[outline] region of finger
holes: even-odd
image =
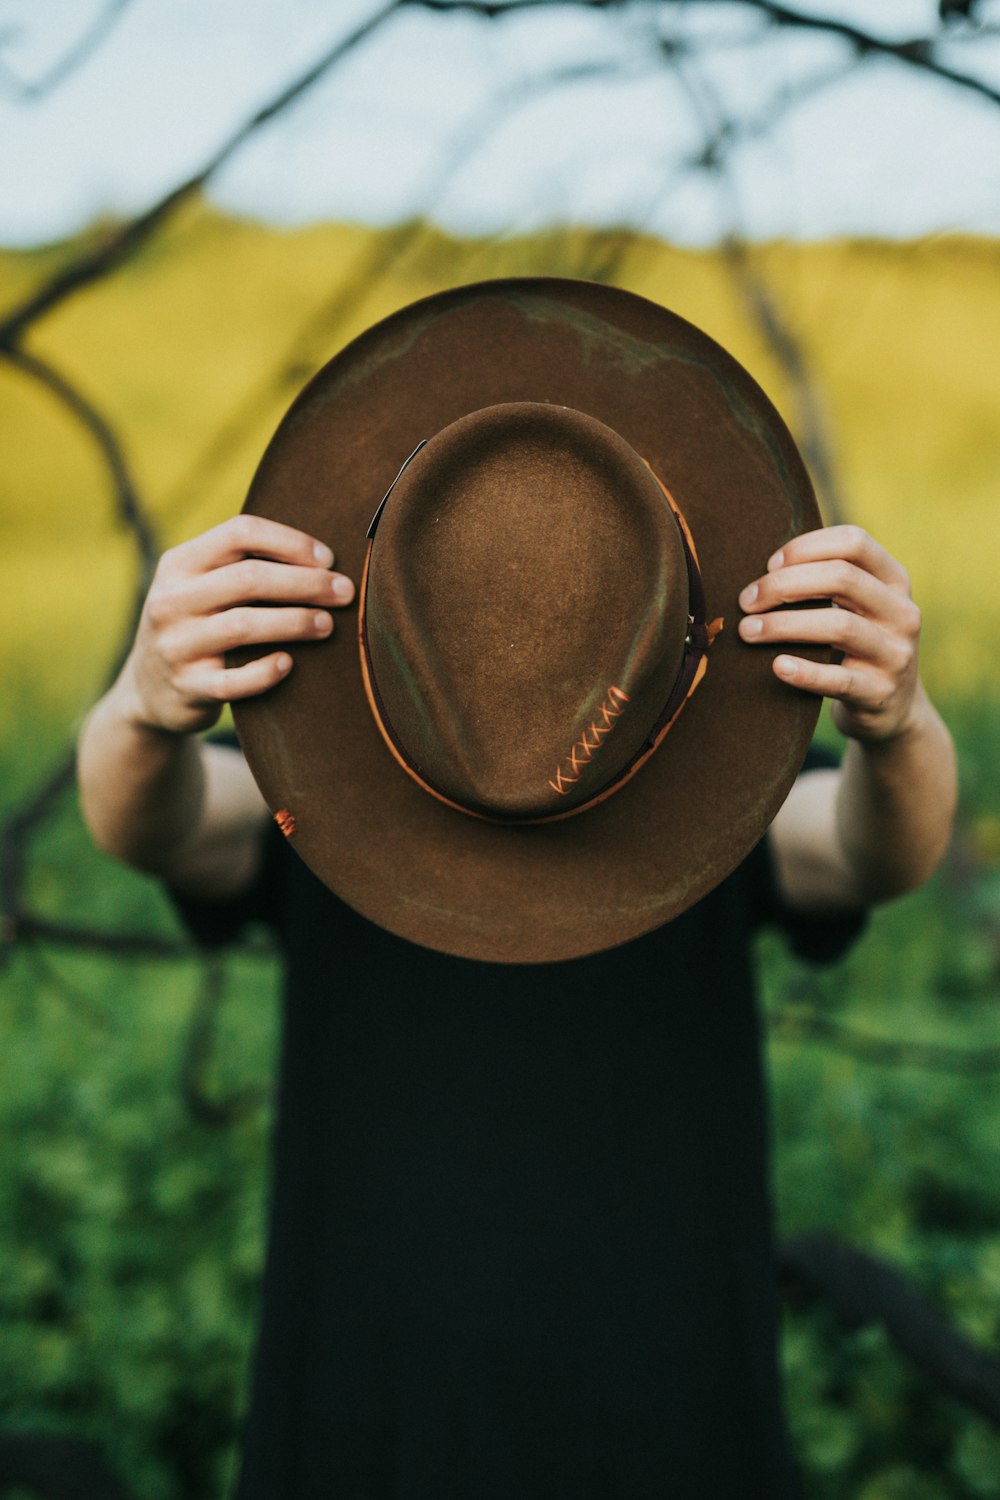
[[[332,551],[326,544],[307,534],[279,522],[245,513],[231,518],[165,554],[162,563],[167,571],[204,572],[248,556],[262,556],[276,561],[323,568],[331,566],[334,559]]]
[[[210,614],[242,603],[273,601],[343,607],[353,599],[355,591],[353,582],[342,574],[315,567],[305,567],[253,558],[244,558],[189,579],[184,586],[184,602],[190,614]]]
[[[191,676],[187,689],[192,697],[206,703],[229,702],[253,696],[268,690],[288,675],[293,665],[291,656],[283,652],[275,652],[233,668],[203,666]]]
[[[773,611],[764,615],[746,615],[738,626],[741,639],[753,644],[773,645],[792,642],[828,645],[847,654],[883,665],[889,665],[895,653],[896,638],[883,627],[850,610],[829,608],[822,609]]]
[[[886,621],[908,631],[910,616],[918,612],[911,600],[891,588],[878,578],[844,559],[835,559],[783,567],[756,580],[740,594],[739,603],[744,610],[755,614],[811,599],[831,599],[843,608]]]
[[[768,572],[786,566],[841,559],[854,564],[891,588],[910,595],[910,580],[906,569],[862,528],[854,525],[836,525],[808,532],[792,539],[768,560]]]
[[[329,611],[296,606],[277,608],[246,606],[203,617],[187,618],[180,629],[164,634],[159,645],[164,658],[173,665],[216,657],[242,646],[320,639],[330,635],[334,622]]]
[[[773,670],[778,677],[797,688],[843,701],[856,710],[877,712],[892,695],[893,685],[883,673],[867,664],[858,662],[836,663],[818,663],[790,655],[779,655],[774,659]]]

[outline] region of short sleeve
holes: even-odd
[[[864,931],[868,914],[865,908],[836,910],[828,913],[808,912],[796,909],[785,900],[779,887],[770,836],[766,835],[757,849],[751,896],[756,924],[776,926],[782,930],[796,955],[813,963],[831,963],[842,957]],[[811,745],[800,775],[816,769],[836,768],[839,763],[838,757],[824,746]]]
[[[216,948],[239,942],[253,925],[273,926],[277,903],[276,874],[276,857],[280,850],[280,834],[269,828],[265,834],[260,868],[253,882],[244,890],[230,897],[211,899],[195,895],[168,884],[167,892],[185,927],[197,944],[204,948]]]

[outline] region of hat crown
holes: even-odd
[[[562,813],[591,798],[635,758],[645,745],[674,684],[683,655],[690,607],[685,553],[676,518],[646,463],[619,434],[591,416],[562,406],[518,402],[473,411],[432,436],[399,477],[380,516],[371,552],[365,605],[367,648],[382,721],[414,771],[458,806],[497,819],[538,819]]]

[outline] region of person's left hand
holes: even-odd
[[[777,676],[794,687],[831,697],[837,729],[849,737],[870,742],[890,739],[910,728],[921,694],[917,651],[921,616],[911,597],[909,576],[903,566],[858,526],[838,525],[806,533],[791,540],[769,559],[766,574],[745,587],[738,600],[746,613],[738,626],[741,639],[750,644],[810,643],[830,645],[841,657],[830,664],[816,663],[791,654],[779,654],[772,665]],[[818,607],[795,609],[795,604],[810,600],[831,601]]]

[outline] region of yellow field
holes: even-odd
[[[421,225],[383,232],[336,224],[288,233],[224,218],[200,205],[185,213],[137,260],[36,327],[28,348],[58,364],[114,423],[165,546],[237,510],[262,448],[293,393],[318,365],[372,320],[418,295],[463,281],[504,274],[601,274],[619,237],[575,229],[522,240],[459,242]],[[932,687],[945,696],[983,688],[992,672],[998,624],[996,499],[1000,469],[1000,242],[953,238],[904,245],[860,242],[755,247],[751,262],[806,355],[832,433],[845,508],[906,561],[927,620],[926,664]],[[130,544],[113,523],[109,486],[91,445],[48,393],[0,363],[0,504],[5,542],[0,559],[0,646],[4,675],[63,716],[77,715],[95,694],[127,619],[134,568]],[[612,279],[669,305],[713,334],[752,370],[796,429],[795,399],[757,329],[723,253],[683,251],[633,237],[613,265]],[[0,309],[10,306],[71,249],[0,256]]]

